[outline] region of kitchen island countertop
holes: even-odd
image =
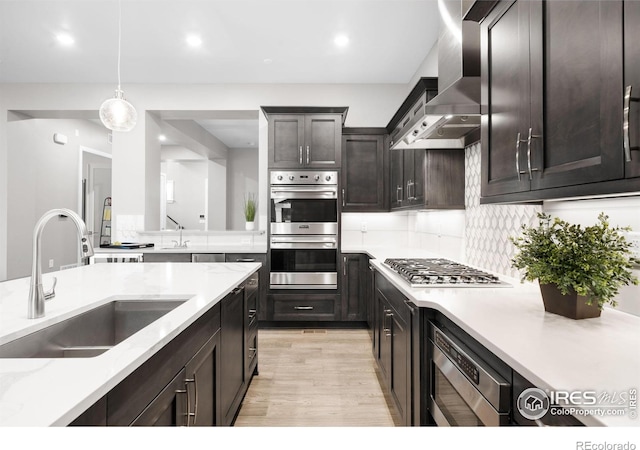
[[[202,263],[190,264],[171,263],[141,264],[96,264],[44,275],[45,288],[49,287],[54,275],[58,280],[55,298],[45,303],[45,317],[38,319],[26,319],[30,277],[0,283],[0,345],[118,298],[140,298],[145,299],[172,298],[189,300],[100,356],[88,358],[12,358],[0,359],[0,426],[46,426],[67,425],[159,350],[163,346],[183,331],[259,268],[260,263]]]

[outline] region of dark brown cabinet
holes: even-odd
[[[321,322],[336,321],[340,320],[342,312],[341,300],[341,296],[333,293],[288,293],[284,294],[268,294],[268,305],[267,320],[272,321],[291,321],[298,322],[302,321]]]
[[[332,169],[339,168],[341,161],[341,146],[342,114],[271,114],[268,119],[268,136],[269,168],[301,168]]]
[[[624,22],[635,21],[634,28],[640,27],[637,17],[633,20],[633,4],[623,16],[623,3],[618,1],[595,1],[591,2],[502,0],[482,23],[482,102],[485,114],[482,121],[482,191],[483,201],[533,200],[566,196],[587,195],[638,189],[628,185],[610,183],[625,178],[623,142],[623,69],[640,65],[636,51],[627,47],[627,56],[623,54],[623,32],[634,33]]]
[[[379,366],[386,389],[390,396],[400,424],[409,426],[420,423],[414,421],[414,406],[413,396],[414,390],[419,390],[419,386],[414,385],[414,370],[418,370],[413,363],[413,350],[414,346],[412,328],[413,321],[412,310],[407,304],[406,298],[383,277],[376,272],[375,276],[374,325],[376,329],[374,333],[374,356]]]
[[[345,321],[367,321],[367,310],[366,297],[368,274],[368,256],[364,254],[342,254],[342,272],[341,287],[342,309],[342,319]]]
[[[188,421],[190,420],[187,396],[188,394],[185,385],[185,370],[183,369],[173,379],[130,425],[133,426],[188,426]]]
[[[186,365],[184,371],[188,411],[189,426],[215,426],[219,421],[220,413],[217,399],[221,398],[221,385],[217,382],[221,366],[220,343],[220,331],[209,339]]]
[[[388,211],[388,152],[384,150],[387,142],[386,129],[362,130],[344,128],[342,139],[342,188],[341,192],[342,212],[373,212]],[[372,131],[378,131],[378,134],[368,134]]]
[[[259,276],[258,284],[259,286],[257,296],[258,307],[257,308],[257,320],[266,320],[266,314],[267,308],[266,303],[267,289],[269,281],[269,272],[267,264],[267,258],[266,254],[242,253],[225,253],[225,262],[260,262],[262,265],[258,272]]]
[[[223,363],[221,369],[221,403],[222,425],[231,425],[234,421],[237,410],[244,395],[243,387],[245,383],[246,371],[245,310],[245,297],[244,286],[236,289],[223,300],[221,306],[221,320],[222,324],[221,335],[221,359]]]
[[[455,149],[437,150],[404,149],[391,151],[391,180],[390,201],[391,209],[464,209],[464,191],[465,179],[464,150]]]

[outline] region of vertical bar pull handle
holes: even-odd
[[[639,102],[640,98],[632,97],[632,86],[630,85],[625,88],[623,112],[623,143],[625,162],[632,162],[630,139],[629,129],[630,125],[630,105],[632,101]]]
[[[299,148],[299,164],[302,165],[303,163],[303,148],[301,145]]]
[[[310,162],[310,149],[308,145],[306,147],[306,164],[308,165]]]
[[[343,258],[343,275],[346,276],[346,273],[347,259],[345,255]]]
[[[521,174],[524,173],[520,171],[519,158],[519,149],[521,141],[521,134],[519,131],[517,134],[516,145],[515,156],[516,172],[518,177],[518,181],[521,181]]]
[[[345,207],[345,190],[343,187],[342,192],[342,207]]]
[[[529,180],[532,180],[532,172],[538,171],[540,169],[536,168],[532,168],[531,165],[531,144],[532,138],[538,138],[542,136],[538,135],[532,135],[532,128],[529,128],[527,142],[527,159],[529,176]]]

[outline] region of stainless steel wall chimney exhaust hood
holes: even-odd
[[[391,149],[416,148],[465,148],[465,136],[480,128],[480,110],[481,92],[480,69],[480,25],[472,16],[479,13],[475,9],[494,6],[495,2],[475,2],[468,0],[438,0],[440,15],[440,27],[438,43],[438,94],[421,105],[418,113],[419,100],[411,110],[414,114],[409,121],[405,120],[401,131],[393,141]],[[463,20],[464,15],[471,15],[471,20]]]

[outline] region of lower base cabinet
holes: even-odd
[[[243,285],[227,296],[161,349],[152,357],[72,422],[71,426],[197,426],[232,425],[253,375],[257,372],[257,306],[258,274],[254,273]]]

